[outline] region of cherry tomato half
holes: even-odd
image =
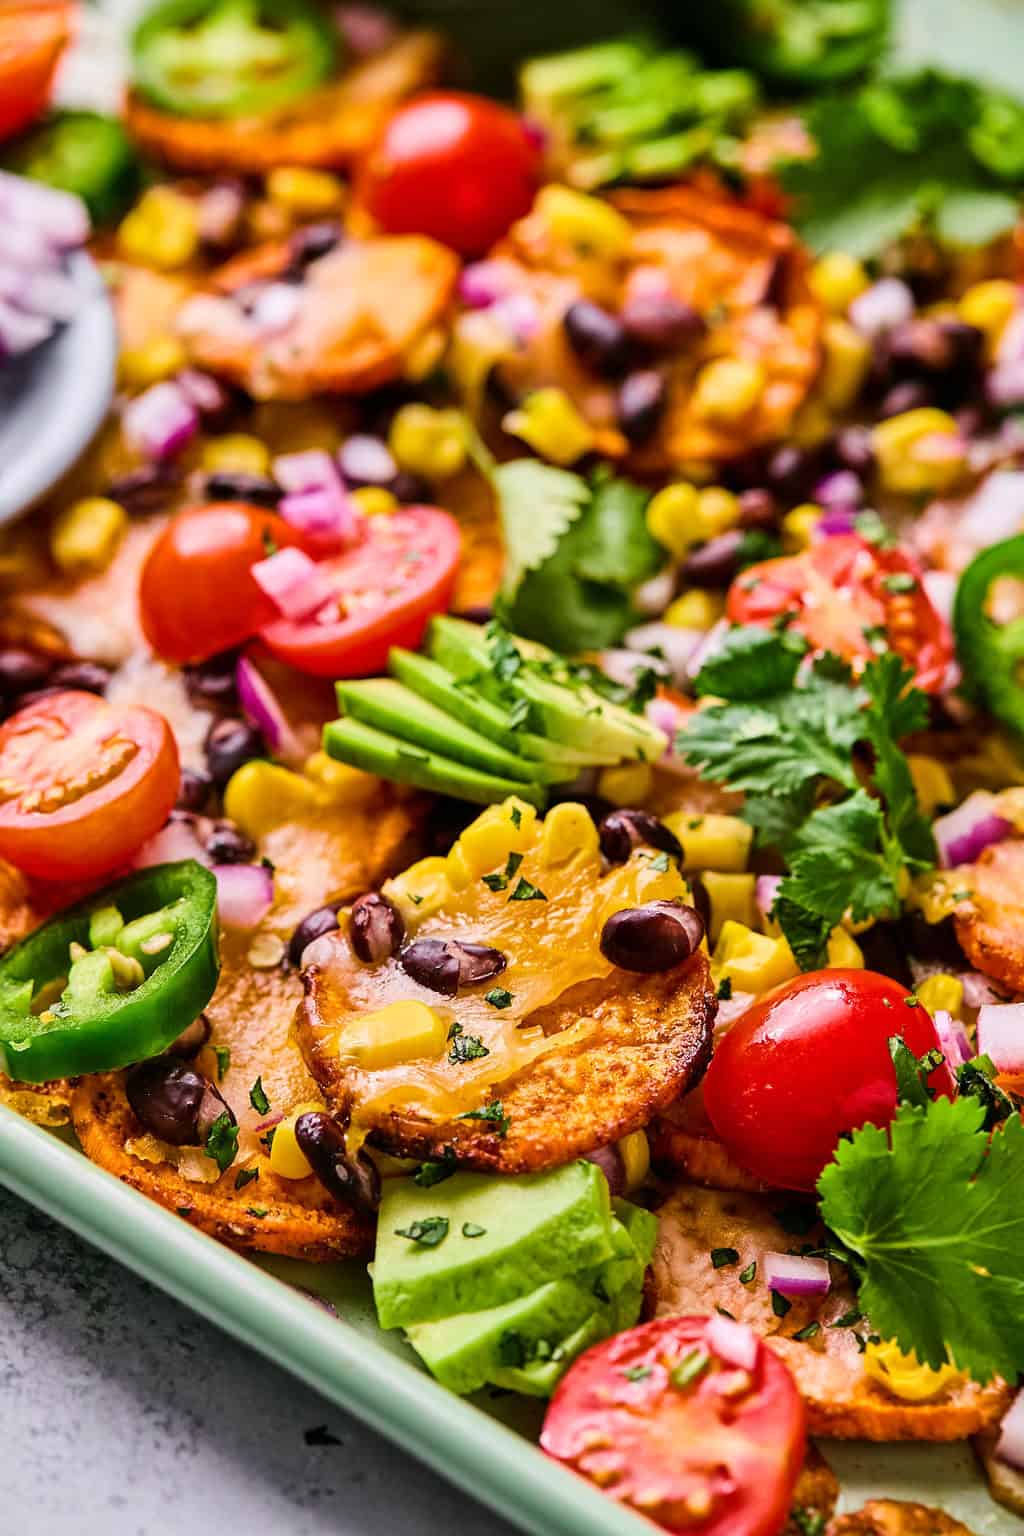
[[[14,4],[0,5],[0,140],[18,133],[41,115],[47,104],[57,63],[71,33],[76,7],[67,0],[14,0]]]
[[[715,1131],[737,1162],[770,1187],[812,1191],[842,1134],[869,1122],[882,1127],[892,1122],[897,1106],[896,1079],[887,1039],[899,1035],[917,1057],[940,1045],[930,1014],[896,982],[880,974],[862,970],[833,969],[809,973],[773,991],[750,1007],[720,1040],[703,1083],[704,1102]],[[930,1075],[929,1087],[946,1096],[953,1096],[953,1079],[945,1063]]]
[[[432,507],[413,507],[368,519],[362,541],[358,546],[319,563],[338,597],[340,618],[319,616],[299,622],[281,618],[261,629],[261,639],[280,660],[313,675],[335,677],[361,676],[384,670],[390,646],[418,647],[431,616],[446,609],[453,589],[460,550],[459,526],[448,513]]]
[[[733,623],[771,626],[784,614],[793,614],[792,627],[807,638],[814,649],[833,651],[854,664],[869,661],[879,638],[914,668],[916,686],[931,693],[940,689],[953,656],[951,630],[923,590],[920,568],[904,550],[879,548],[856,533],[825,538],[801,554],[769,560],[745,569],[732,584],[727,598],[727,616]]]
[[[274,617],[275,608],[250,574],[252,566],[265,558],[270,550],[302,543],[295,529],[271,511],[241,503],[213,503],[181,510],[158,537],[142,569],[139,592],[141,622],[146,639],[158,655],[175,664],[195,663],[243,642]]]
[[[466,256],[477,256],[488,250],[531,205],[540,175],[540,152],[519,114],[485,98],[461,93],[432,93],[418,97],[398,110],[389,120],[378,143],[369,154],[357,186],[357,199],[387,233],[428,235]]]
[[[743,1325],[721,1317],[666,1317],[619,1334],[587,1351],[574,1363],[555,1391],[541,1434],[542,1449],[597,1484],[611,1498],[633,1508],[669,1530],[696,1536],[777,1536],[785,1521],[806,1449],[804,1404],[787,1367]],[[721,1354],[717,1339],[733,1330],[753,1349],[754,1368],[746,1372]]]
[[[68,690],[45,696],[9,718],[0,728],[0,856],[28,874],[47,880],[85,881],[119,867],[163,825],[178,796],[180,776],[177,746],[165,717],[144,707],[115,708],[93,694]]]

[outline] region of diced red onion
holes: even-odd
[[[986,1004],[979,1009],[977,1023],[977,1039],[979,1053],[988,1055],[999,1070],[1012,1073],[1024,1072],[1024,1003]]]
[[[685,712],[672,700],[662,697],[656,697],[648,701],[645,707],[645,716],[650,722],[672,739],[685,720]]]
[[[676,572],[672,566],[668,565],[660,572],[639,585],[633,592],[633,605],[637,612],[646,616],[653,617],[661,615],[672,600],[676,589]]]
[[[956,809],[934,821],[932,829],[939,849],[940,866],[946,868],[974,862],[985,848],[1008,837],[1013,831],[1013,824],[994,812],[995,796],[987,791],[979,790],[972,793]]]
[[[638,671],[650,668],[660,676],[668,676],[670,669],[666,661],[659,657],[648,655],[625,649],[609,649],[598,654],[598,663],[602,672],[614,682],[624,687],[633,687]]]
[[[388,12],[373,5],[347,4],[336,7],[335,14],[338,27],[350,51],[357,57],[366,57],[382,51],[392,43],[398,34],[398,24]]]
[[[252,1132],[257,1135],[263,1134],[268,1130],[274,1128],[286,1118],[285,1111],[273,1112],[261,1118],[251,1126]]]
[[[856,509],[850,506],[831,506],[825,510],[812,531],[814,537],[830,537],[846,535],[855,532]]]
[[[661,649],[675,681],[684,681],[688,675],[688,665],[695,650],[705,638],[705,632],[655,621],[635,628],[627,632],[624,638],[626,648],[638,652]]]
[[[288,329],[295,319],[301,306],[302,296],[300,288],[295,284],[279,282],[270,282],[254,295],[249,311],[249,319],[263,338],[279,334]]]
[[[201,415],[214,415],[224,410],[228,402],[227,392],[219,381],[209,374],[196,369],[184,369],[175,376],[175,382],[181,390],[186,398]]]
[[[185,447],[199,429],[198,411],[175,381],[167,380],[152,386],[126,404],[122,413],[123,432],[129,445],[147,459],[158,461],[172,457]]]
[[[716,1313],[706,1324],[704,1335],[707,1346],[723,1360],[743,1370],[753,1371],[757,1363],[759,1341],[750,1326]]]
[[[79,306],[80,296],[75,284],[61,271],[30,270],[8,264],[0,264],[0,298],[46,319],[62,322],[70,320]]]
[[[898,278],[889,277],[879,280],[856,297],[849,306],[848,314],[850,322],[863,334],[872,338],[877,337],[912,318],[915,308],[913,295],[908,285]]]
[[[716,654],[724,643],[731,627],[728,619],[722,618],[702,635],[700,642],[690,656],[685,669],[687,678],[691,680],[695,680],[706,661]]]
[[[51,336],[55,329],[54,322],[44,316],[28,313],[0,299],[0,356],[15,356],[33,349]]]
[[[511,293],[516,279],[515,268],[508,263],[500,260],[482,260],[467,265],[461,271],[457,286],[458,297],[463,304],[472,309],[486,309]]]
[[[85,244],[91,232],[91,221],[85,204],[78,196],[31,179],[0,171],[0,221],[7,227],[13,222],[34,228],[50,244],[61,249],[68,249]]]
[[[1017,1393],[1008,1411],[1001,1422],[999,1438],[996,1444],[994,1454],[997,1459],[1024,1471],[1024,1390]]]
[[[271,471],[275,480],[287,494],[322,488],[339,482],[338,470],[333,457],[325,450],[311,449],[277,456],[272,460]]]
[[[489,310],[489,315],[504,332],[520,346],[526,346],[537,333],[541,322],[539,309],[533,297],[526,293],[513,293],[497,300]]]
[[[261,733],[272,754],[294,760],[301,754],[296,738],[272,689],[250,659],[243,655],[236,664],[236,685],[239,701],[243,714]]]
[[[322,553],[335,551],[355,542],[363,519],[340,484],[291,494],[281,499],[278,510],[283,519],[301,532],[307,541]]]
[[[769,920],[782,877],[775,875],[762,875],[757,878],[755,886],[755,902],[764,920]]]
[[[762,1263],[762,1275],[770,1290],[791,1297],[825,1296],[831,1287],[831,1278],[827,1259],[785,1254],[777,1251],[765,1253]]]
[[[234,182],[217,183],[205,191],[198,200],[197,224],[200,240],[213,245],[229,244],[235,234],[244,210],[244,194],[241,184]]]
[[[1024,471],[1006,469],[991,472],[974,493],[963,502],[957,516],[956,530],[958,538],[962,538],[976,548],[982,548],[1011,536],[1019,531],[1024,521]]]
[[[1024,358],[1017,358],[1011,361],[1000,363],[989,372],[985,381],[986,396],[991,404],[1001,409],[1015,408],[1024,402]]]
[[[253,579],[284,617],[293,620],[300,620],[308,617],[331,600],[332,591],[324,573],[310,557],[298,548],[287,547],[250,567]]]
[[[940,1009],[934,1012],[933,1020],[941,1047],[951,1070],[955,1073],[958,1067],[971,1058],[973,1053],[969,1039],[962,1023],[958,1020],[954,1020],[949,1011]]]
[[[926,571],[921,579],[925,593],[934,608],[947,623],[951,622],[955,594],[959,579],[953,572],[935,569]]]
[[[846,469],[836,471],[824,477],[815,487],[813,500],[825,508],[844,508],[855,509],[861,507],[863,500],[863,484],[854,471]]]
[[[197,834],[194,819],[184,816],[173,816],[162,829],[146,841],[137,852],[132,862],[135,868],[145,868],[164,863],[175,863],[190,859],[208,865],[209,859]]]
[[[1018,306],[1008,319],[999,337],[995,353],[997,366],[1007,363],[1013,363],[1024,359],[1024,306],[1020,304],[1021,292],[1018,288]]]
[[[1000,997],[991,984],[988,978],[978,971],[966,971],[958,973],[958,977],[964,989],[964,1003],[966,1007],[977,1010],[986,1005],[997,1005],[1001,1003]]]
[[[272,906],[274,897],[273,879],[270,871],[262,865],[227,864],[213,866],[213,871],[218,883],[218,914],[225,927],[241,929],[252,929],[260,923]]]
[[[595,1164],[605,1174],[611,1195],[616,1198],[625,1194],[625,1172],[621,1156],[618,1150],[617,1145],[613,1143],[587,1154],[586,1160]]]

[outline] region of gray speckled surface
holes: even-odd
[[[196,1532],[235,1531],[248,1536],[417,1536],[456,1529],[460,1536],[511,1536],[511,1529],[351,1418],[0,1188],[0,1443],[4,1448],[0,1490],[0,1531],[21,1536],[192,1536]],[[321,1425],[341,1443],[309,1447],[303,1433]]]

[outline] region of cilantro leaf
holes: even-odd
[[[225,1110],[213,1122],[208,1133],[204,1148],[205,1154],[215,1162],[222,1175],[236,1158],[238,1151],[238,1128],[229,1111]]]
[[[395,1235],[403,1237],[422,1247],[436,1247],[447,1237],[449,1230],[449,1218],[440,1216],[430,1216],[413,1221],[407,1229],[395,1229]]]
[[[949,1358],[981,1382],[999,1374],[1012,1381],[1024,1367],[1024,1208],[1017,1196],[1024,1173],[1024,1126],[1016,1113],[991,1138],[983,1132],[985,1107],[973,1097],[940,1098],[924,1107],[901,1106],[888,1132],[867,1124],[840,1145],[818,1182],[823,1219],[864,1269],[859,1301],[875,1330],[935,1369]]]
[[[249,1101],[254,1110],[261,1115],[266,1115],[270,1108],[270,1101],[263,1087],[261,1078],[259,1075],[249,1090]]]
[[[933,866],[936,856],[936,847],[930,825],[920,812],[907,758],[896,744],[899,739],[924,728],[928,719],[927,702],[923,693],[912,687],[912,671],[894,652],[889,652],[867,663],[862,681],[869,702],[864,712],[865,734],[875,753],[874,780],[885,800],[888,831],[902,849],[905,861],[912,869],[921,870]]]
[[[712,694],[731,701],[749,701],[784,692],[793,686],[800,662],[807,649],[806,643],[800,636],[788,631],[777,633],[758,626],[744,626],[731,629],[721,644],[702,666],[695,681],[698,694]]]
[[[498,466],[494,474],[505,552],[503,592],[509,601],[514,597],[525,574],[539,567],[554,554],[563,535],[580,516],[589,499],[589,489],[582,477],[531,459],[520,459]]]

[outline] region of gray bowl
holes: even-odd
[[[94,264],[85,253],[75,253],[68,270],[82,293],[82,303],[73,320],[45,343],[22,357],[0,365],[0,525],[20,516],[48,492],[88,446],[109,409],[113,395],[117,360],[116,326],[110,298]]]

